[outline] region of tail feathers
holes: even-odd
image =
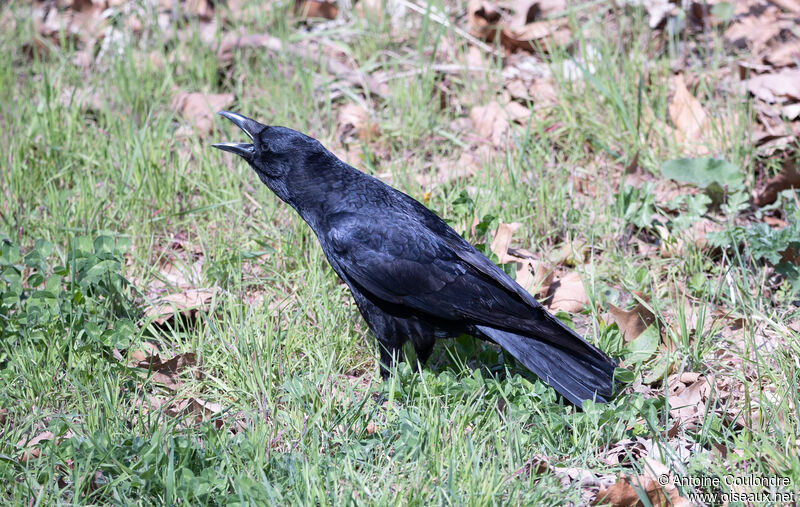
[[[615,366],[610,358],[581,339],[570,330],[559,337],[559,341],[564,342],[564,346],[555,345],[552,339],[546,341],[482,325],[477,325],[480,331],[508,351],[547,384],[551,386],[563,396],[576,405],[581,406],[584,400],[593,400],[597,402],[606,402],[613,394],[613,374]],[[574,346],[571,342],[577,340],[581,342],[585,347]]]

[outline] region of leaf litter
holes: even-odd
[[[472,1],[465,10],[469,60],[481,66],[493,55],[475,41],[498,43],[502,51],[502,81],[496,91],[478,101],[463,100],[463,115],[475,140],[447,159],[437,160],[418,180],[422,186],[443,185],[469,178],[506,151],[517,127],[534,120],[556,100],[556,89],[544,56],[555,47],[574,51],[564,2]],[[748,49],[754,58],[739,57],[739,75],[723,75],[712,94],[722,89],[750,94],[754,100],[753,142],[762,158],[787,149],[800,133],[800,91],[797,87],[798,32],[791,30],[800,11],[800,5],[791,0],[769,3],[748,0],[733,2],[734,15],[729,18],[701,9],[689,12],[690,30],[699,41],[704,36],[699,26],[720,27],[729,46]],[[330,57],[324,69],[336,82],[318,75],[316,90],[331,89],[336,104],[339,144],[378,143],[382,135],[380,124],[360,102],[341,103],[342,91],[363,95],[363,103],[388,96],[387,78],[363,71],[344,54],[312,38],[288,46],[267,34],[228,32],[223,24],[220,42],[214,36],[202,35],[207,45],[214,47],[222,70],[252,50],[284,51],[303,58],[320,50]],[[745,400],[775,395],[774,385],[750,385],[745,393],[745,383],[734,374],[708,376],[711,366],[703,373],[670,371],[653,382],[662,382],[671,419],[682,432],[697,431],[709,410],[719,414],[727,423],[740,427],[758,424],[758,407],[746,406]],[[30,50],[45,54],[57,50],[64,32],[80,48],[83,69],[103,63],[105,47],[117,37],[101,13],[112,3],[75,1],[55,7],[38,6],[32,17],[38,34],[30,43]],[[509,246],[517,226],[501,223],[490,248],[502,263],[514,262],[517,281],[539,298],[549,294],[550,309],[581,312],[589,301],[579,274],[566,268],[583,260],[544,259],[523,249]],[[707,133],[720,123],[689,70],[679,68],[673,79],[665,117],[659,117],[646,105],[644,116],[674,137],[680,152],[693,156],[714,155]],[[614,482],[607,474],[601,482],[587,479],[589,470],[558,471],[545,460],[531,461],[525,473],[558,473],[569,484],[591,484],[587,502],[637,506],[642,490],[653,505],[686,504],[675,489],[655,487],[649,470],[664,472],[645,442],[621,442],[618,448],[635,449],[646,473],[622,476]],[[198,286],[192,268],[186,276],[172,264],[162,265],[161,282],[147,289],[161,301],[147,310],[157,323],[168,314],[194,308],[206,309],[214,292]],[[233,94],[175,90],[172,106],[180,118],[180,134],[207,136],[214,130],[213,113],[236,102]],[[201,367],[193,353],[178,354],[163,360],[155,345],[130,353],[136,367],[151,370],[156,384],[168,391],[181,391],[183,378]],[[608,308],[626,343],[635,340],[657,319],[640,301],[629,311],[612,305]],[[714,366],[741,372],[748,347],[727,317],[717,316],[724,324],[720,332],[738,343],[733,351],[722,348],[714,352]],[[231,2],[224,11],[216,2],[176,2],[183,11],[203,23],[203,35],[216,32],[215,15],[237,17],[237,2]],[[796,166],[788,162],[754,194],[753,205],[762,207],[774,201],[781,190],[797,187]],[[680,10],[674,3],[654,1],[616,3],[631,8],[644,7],[656,36],[664,36]],[[222,406],[191,395],[168,405],[164,412],[174,417],[189,414],[200,420],[216,417],[223,411]],[[340,18],[343,13],[334,2],[308,0],[295,2],[295,16],[304,22]],[[683,256],[686,248],[666,229],[656,250],[642,248],[643,255]],[[656,179],[656,201],[662,206],[678,195],[697,190]],[[698,221],[687,230],[685,238],[702,247],[711,222]],[[780,348],[765,330],[759,330],[757,342],[769,354]],[[590,72],[591,55],[574,54]],[[376,17],[377,13],[361,5],[363,18]],[[96,103],[81,98],[84,109],[96,109]],[[653,176],[639,172],[640,184],[652,181]],[[670,441],[684,446],[677,428]],[[163,400],[153,399],[150,408],[163,407]],[[129,25],[133,34],[140,32],[133,20]],[[569,73],[576,80],[583,79],[581,72]],[[38,444],[54,437],[44,433]],[[178,288],[179,293],[163,294]]]

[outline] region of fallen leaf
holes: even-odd
[[[571,32],[567,27],[564,19],[555,19],[530,22],[536,17],[536,7],[532,5],[517,15],[512,17],[504,14],[502,10],[490,2],[478,0],[471,0],[468,4],[467,10],[468,16],[468,30],[471,35],[488,42],[494,42],[499,36],[500,44],[509,51],[520,49],[530,52],[535,52],[540,49],[547,51],[554,46],[566,44],[571,38]]]
[[[781,108],[781,114],[787,119],[791,121],[795,120],[800,118],[800,103],[790,104],[786,105]]]
[[[607,488],[602,488],[598,493],[591,505],[596,505],[601,504],[616,507],[631,507],[644,505],[640,499],[637,490],[645,495],[651,504],[659,506],[666,505],[666,499],[658,483],[648,477],[642,476],[638,476],[631,478],[621,476],[616,483]]]
[[[585,255],[588,250],[588,246],[585,241],[577,239],[564,242],[559,248],[550,253],[548,260],[553,265],[558,265],[562,264],[566,266],[575,266],[583,263],[585,259]]]
[[[366,427],[366,433],[369,435],[375,434],[376,428],[374,421],[369,421],[369,422]]]
[[[173,110],[179,112],[184,119],[191,125],[200,136],[205,136],[212,132],[215,122],[215,116],[218,111],[225,109],[233,103],[234,99],[233,94],[228,93],[222,94],[206,94],[199,92],[179,92],[173,97],[172,104]]]
[[[701,132],[706,122],[707,114],[698,100],[692,96],[685,84],[683,75],[679,74],[674,79],[675,92],[668,108],[669,116],[673,124],[676,128],[683,136],[681,140],[696,140]]]
[[[208,21],[214,18],[214,4],[208,0],[185,0],[184,5],[184,10],[191,15],[196,17],[204,21]]]
[[[338,14],[338,7],[336,1],[314,0],[295,0],[294,11],[296,16],[305,19],[310,18],[335,19]]]
[[[746,88],[755,96],[769,103],[781,103],[789,101],[797,102],[800,101],[800,70],[787,69],[779,72],[753,76],[745,82]]]
[[[753,201],[756,206],[761,207],[774,202],[781,191],[792,188],[800,189],[800,171],[795,163],[788,157],[783,163],[781,171],[776,175],[768,180],[763,188],[755,194]]]
[[[484,143],[478,146],[473,146],[460,153],[458,159],[451,159],[439,160],[434,163],[430,172],[417,174],[415,180],[423,187],[428,187],[434,183],[441,184],[446,184],[454,181],[466,179],[472,176],[481,167],[490,162],[494,155],[492,148]]]
[[[276,52],[280,51],[283,45],[282,41],[278,38],[265,34],[254,34],[242,35],[238,33],[228,33],[223,36],[217,53],[217,57],[221,64],[226,65],[233,61],[234,54],[237,49],[243,49],[266,48]]]
[[[157,324],[163,324],[177,313],[184,313],[189,310],[206,309],[213,298],[214,291],[207,289],[188,289],[181,292],[163,297],[154,304],[146,308],[144,312],[145,317],[150,318]]]
[[[351,102],[342,107],[339,111],[337,122],[337,129],[340,142],[347,144],[356,138],[362,141],[368,141],[376,136],[378,132],[378,127],[376,123],[372,122],[368,111],[361,105]]]
[[[542,454],[537,454],[525,462],[522,467],[515,471],[512,477],[522,476],[527,479],[531,474],[538,475],[542,474],[550,469],[547,456]]]
[[[630,310],[623,310],[609,303],[609,310],[622,333],[624,342],[627,343],[635,339],[648,327],[655,322],[655,316],[643,303],[639,302],[635,307]]]
[[[702,249],[706,248],[708,244],[706,237],[710,232],[718,232],[722,229],[722,225],[705,218],[704,218],[692,223],[686,232],[697,248]]]
[[[4,425],[7,419],[8,413],[8,409],[4,408],[0,408],[0,425]]]
[[[504,28],[500,33],[500,41],[503,46],[512,51],[516,49],[521,49],[530,52],[535,52],[542,51],[547,52],[554,47],[563,46],[567,44],[570,40],[572,35],[570,30],[564,24],[563,20],[548,20],[530,23],[516,29]]]
[[[710,385],[705,378],[695,373],[688,372],[680,375],[672,375],[667,380],[669,411],[671,417],[681,421],[685,427],[694,428],[705,413],[706,407],[705,403],[710,392]]]
[[[546,267],[543,263],[527,259],[518,259],[516,265],[516,270],[515,279],[518,284],[538,299],[543,299],[549,291],[554,277],[554,271]]]
[[[800,40],[795,39],[778,45],[767,52],[764,59],[769,63],[775,67],[784,67],[797,65],[800,60]]]
[[[181,373],[197,365],[196,354],[190,352],[177,355],[166,361],[161,361],[157,355],[146,360],[138,362],[133,366],[151,371],[152,373],[151,379],[170,390],[176,390],[181,386],[180,377]]]
[[[768,4],[762,8],[750,10],[749,5],[745,2],[737,3],[737,9],[742,8],[744,12],[740,11],[735,21],[725,30],[724,39],[730,44],[741,49],[749,49],[751,54],[761,54],[770,41],[779,35],[782,30],[790,28],[793,23],[789,20],[780,19],[780,13],[778,9]]]
[[[558,279],[550,285],[550,290],[548,295],[551,295],[550,309],[555,311],[560,310],[572,313],[580,312],[589,301],[578,273],[571,272]]]
[[[158,346],[148,341],[142,343],[141,349],[130,352],[130,357],[133,362],[136,363],[147,360],[152,357],[156,357],[159,352]]]
[[[53,440],[55,437],[53,433],[49,431],[45,431],[40,433],[29,441],[24,438],[17,442],[16,447],[24,449],[18,461],[23,462],[23,463],[41,456],[41,450],[35,446],[44,441]]]
[[[509,224],[503,223],[499,223],[493,239],[489,249],[498,256],[498,262],[502,264],[514,261],[516,258],[512,256],[508,255],[508,250],[513,233],[522,227],[521,223],[514,222]]]
[[[470,112],[470,118],[478,135],[490,141],[495,146],[500,147],[505,146],[509,129],[508,116],[507,112],[501,107],[497,101],[493,101],[485,106],[474,106]]]
[[[774,4],[780,7],[788,13],[793,14],[800,14],[800,0],[769,0]]]

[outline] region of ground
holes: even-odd
[[[10,64],[0,67],[0,202],[0,498],[14,504],[558,504],[654,505],[791,503],[798,488],[800,213],[797,136],[800,132],[800,6],[796,0],[668,3],[656,0],[610,2],[389,0],[269,2],[61,0],[3,3],[0,45]],[[213,142],[244,141],[243,134],[213,112],[227,109],[313,135],[341,158],[425,203],[590,341],[621,361],[619,394],[612,402],[575,409],[499,350],[463,336],[440,345],[429,364],[416,373],[412,350],[388,382],[379,379],[375,344],[347,289],[330,269],[309,227],[262,185],[244,162],[210,147]]]

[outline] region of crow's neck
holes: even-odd
[[[329,163],[319,165],[312,167],[301,176],[294,181],[290,193],[289,203],[311,227],[315,229],[325,222],[325,218],[331,214],[342,211],[348,207],[348,202],[354,197],[353,193],[363,184],[362,180],[369,177],[331,155],[332,159]]]

